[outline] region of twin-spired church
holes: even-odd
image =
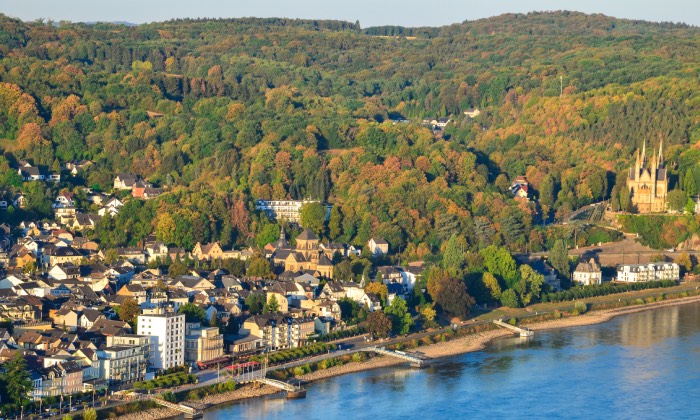
[[[630,197],[632,204],[637,210],[638,213],[646,213],[665,212],[668,188],[668,183],[667,170],[664,165],[662,146],[662,141],[659,145],[658,155],[655,153],[649,158],[646,153],[646,142],[645,142],[641,153],[637,149],[635,166],[629,170],[627,182],[627,186],[630,192]]]

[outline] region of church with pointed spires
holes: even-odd
[[[632,204],[638,213],[656,213],[665,212],[666,208],[668,188],[668,178],[663,156],[663,142],[661,141],[659,145],[658,155],[655,151],[651,156],[647,156],[646,149],[646,141],[644,144],[641,152],[637,149],[635,165],[629,169],[627,181],[627,186],[630,193],[630,199]]]

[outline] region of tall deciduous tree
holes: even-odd
[[[179,307],[178,313],[185,314],[186,322],[203,322],[206,318],[206,313],[204,309],[193,303],[188,303]]]
[[[443,254],[443,259],[442,264],[444,269],[452,276],[461,276],[464,262],[464,255],[462,251],[462,247],[458,240],[457,235],[453,233],[450,237],[446,244],[445,250]]]
[[[516,264],[510,253],[504,248],[491,245],[481,251],[486,269],[495,276],[502,278],[506,283],[508,287],[512,287],[518,280],[518,273],[516,269]]]
[[[135,321],[136,321],[137,317],[141,313],[141,309],[138,303],[135,299],[131,298],[127,298],[119,308],[119,316],[120,320],[128,323],[133,326]]]
[[[463,318],[467,316],[475,302],[474,298],[469,295],[464,281],[458,278],[452,277],[447,277],[442,280],[441,285],[433,299],[444,311],[452,315]]]
[[[388,307],[384,311],[391,319],[394,333],[399,334],[407,334],[413,324],[413,319],[408,311],[407,304],[403,299],[396,297]]]
[[[570,269],[568,254],[568,251],[565,245],[563,240],[559,239],[555,243],[553,247],[550,252],[549,260],[553,268],[563,277],[569,279]]]
[[[305,228],[310,229],[319,235],[323,234],[326,217],[326,208],[320,202],[310,202],[312,203],[307,203],[302,206],[300,216],[300,224]]]
[[[366,321],[367,325],[367,329],[369,333],[373,336],[380,337],[387,337],[389,333],[392,329],[392,322],[390,317],[380,311],[374,311],[369,314]]]

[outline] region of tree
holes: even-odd
[[[119,319],[132,325],[133,326],[137,318],[141,313],[141,309],[137,301],[133,298],[126,298],[119,309]]]
[[[306,203],[302,206],[300,214],[300,223],[302,227],[307,228],[315,232],[316,234],[321,235],[324,231],[324,226],[326,219],[326,207],[319,202],[309,202],[311,203]]]
[[[441,285],[437,290],[436,296],[432,296],[435,302],[446,312],[452,315],[462,318],[467,316],[475,302],[474,298],[469,295],[465,284],[463,280],[455,277],[447,277],[441,281]]]
[[[502,293],[500,300],[502,305],[511,308],[518,308],[522,305],[520,305],[518,297],[513,289],[508,289]]]
[[[683,179],[683,188],[685,192],[688,197],[693,197],[697,194],[698,190],[698,186],[696,184],[696,180],[693,168],[689,168],[686,173]]]
[[[520,266],[520,274],[521,280],[517,283],[513,289],[519,294],[519,299],[523,306],[530,305],[531,301],[539,299],[540,297],[543,285],[545,283],[544,276],[536,272],[527,264]]]
[[[392,323],[391,318],[380,311],[374,311],[369,314],[366,321],[367,325],[367,330],[372,337],[387,337],[389,333],[392,329]]]
[[[677,257],[676,262],[686,273],[691,271],[692,269],[692,261],[687,253],[682,253]]]
[[[386,285],[381,282],[371,282],[364,289],[366,293],[371,293],[375,294],[380,297],[380,298],[385,303],[388,296],[388,289],[387,285]]]
[[[347,298],[342,298],[337,301],[341,311],[341,319],[346,322],[349,322],[356,318],[357,318],[360,308],[360,304],[351,299]]]
[[[259,314],[263,311],[265,303],[265,295],[262,293],[251,293],[245,300],[246,307],[247,307],[250,313],[255,314]]]
[[[189,270],[187,266],[177,257],[176,260],[171,263],[168,269],[168,275],[173,278],[179,276],[187,274]]]
[[[674,211],[678,211],[683,212],[684,208],[686,204],[687,200],[686,192],[678,189],[675,189],[668,192],[667,198],[669,210]]]
[[[499,277],[505,281],[508,287],[512,287],[518,280],[518,273],[516,269],[516,264],[510,253],[505,248],[492,245],[480,251],[483,258],[486,269],[495,276]]]
[[[279,310],[279,303],[276,296],[277,295],[271,294],[269,300],[268,298],[267,307],[267,311],[270,313],[277,313]]]
[[[204,309],[193,303],[187,303],[179,307],[178,313],[185,314],[186,322],[203,322],[206,318],[206,313]]]
[[[549,260],[553,268],[563,277],[567,279],[569,278],[570,270],[568,251],[565,245],[563,240],[559,239],[555,243],[553,247],[550,252]]]
[[[436,312],[433,306],[435,304],[433,303],[429,303],[431,304],[426,304],[421,310],[420,312],[424,317],[428,323],[433,323],[436,315]]]
[[[329,237],[333,240],[337,240],[342,234],[342,223],[343,221],[342,214],[338,205],[334,205],[331,210],[330,215],[328,226],[329,228]]]
[[[275,277],[271,270],[270,261],[265,258],[261,256],[256,256],[250,259],[250,263],[247,270],[247,274],[249,277],[260,278],[265,278],[269,279]]]
[[[486,289],[489,291],[491,300],[499,301],[502,291],[501,287],[498,281],[494,275],[488,272],[487,272],[482,275],[482,281]]]
[[[392,302],[384,311],[392,320],[392,327],[395,334],[407,334],[413,324],[413,319],[408,311],[407,305],[405,301],[399,297],[395,297]]]
[[[83,416],[82,415],[83,420],[97,420],[97,413],[95,409],[93,408],[88,408],[84,411]]]
[[[444,269],[452,276],[461,276],[464,262],[464,254],[462,251],[462,247],[458,240],[457,235],[453,233],[450,237],[446,244],[445,250],[443,254],[443,259],[442,264]]]
[[[0,394],[2,397],[2,401],[10,401],[16,405],[21,405],[23,400],[25,400],[27,395],[32,389],[33,385],[29,375],[26,362],[21,352],[17,351],[10,360],[4,364],[4,372],[0,374],[0,382],[3,386],[0,389]]]

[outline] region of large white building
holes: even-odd
[[[289,222],[295,223],[299,223],[300,219],[301,209],[304,204],[318,202],[318,200],[256,200],[256,210],[262,210],[268,217],[279,220],[283,219]],[[326,204],[326,217],[328,218],[330,214],[331,206]]]
[[[151,336],[151,347],[149,365],[155,369],[167,369],[184,365],[185,349],[185,314],[162,313],[160,314],[146,314],[138,316],[138,335],[146,335]]]
[[[675,263],[664,262],[662,263],[636,264],[629,264],[619,265],[617,269],[617,281],[624,282],[645,282],[665,280],[680,280],[680,272],[679,265]]]

